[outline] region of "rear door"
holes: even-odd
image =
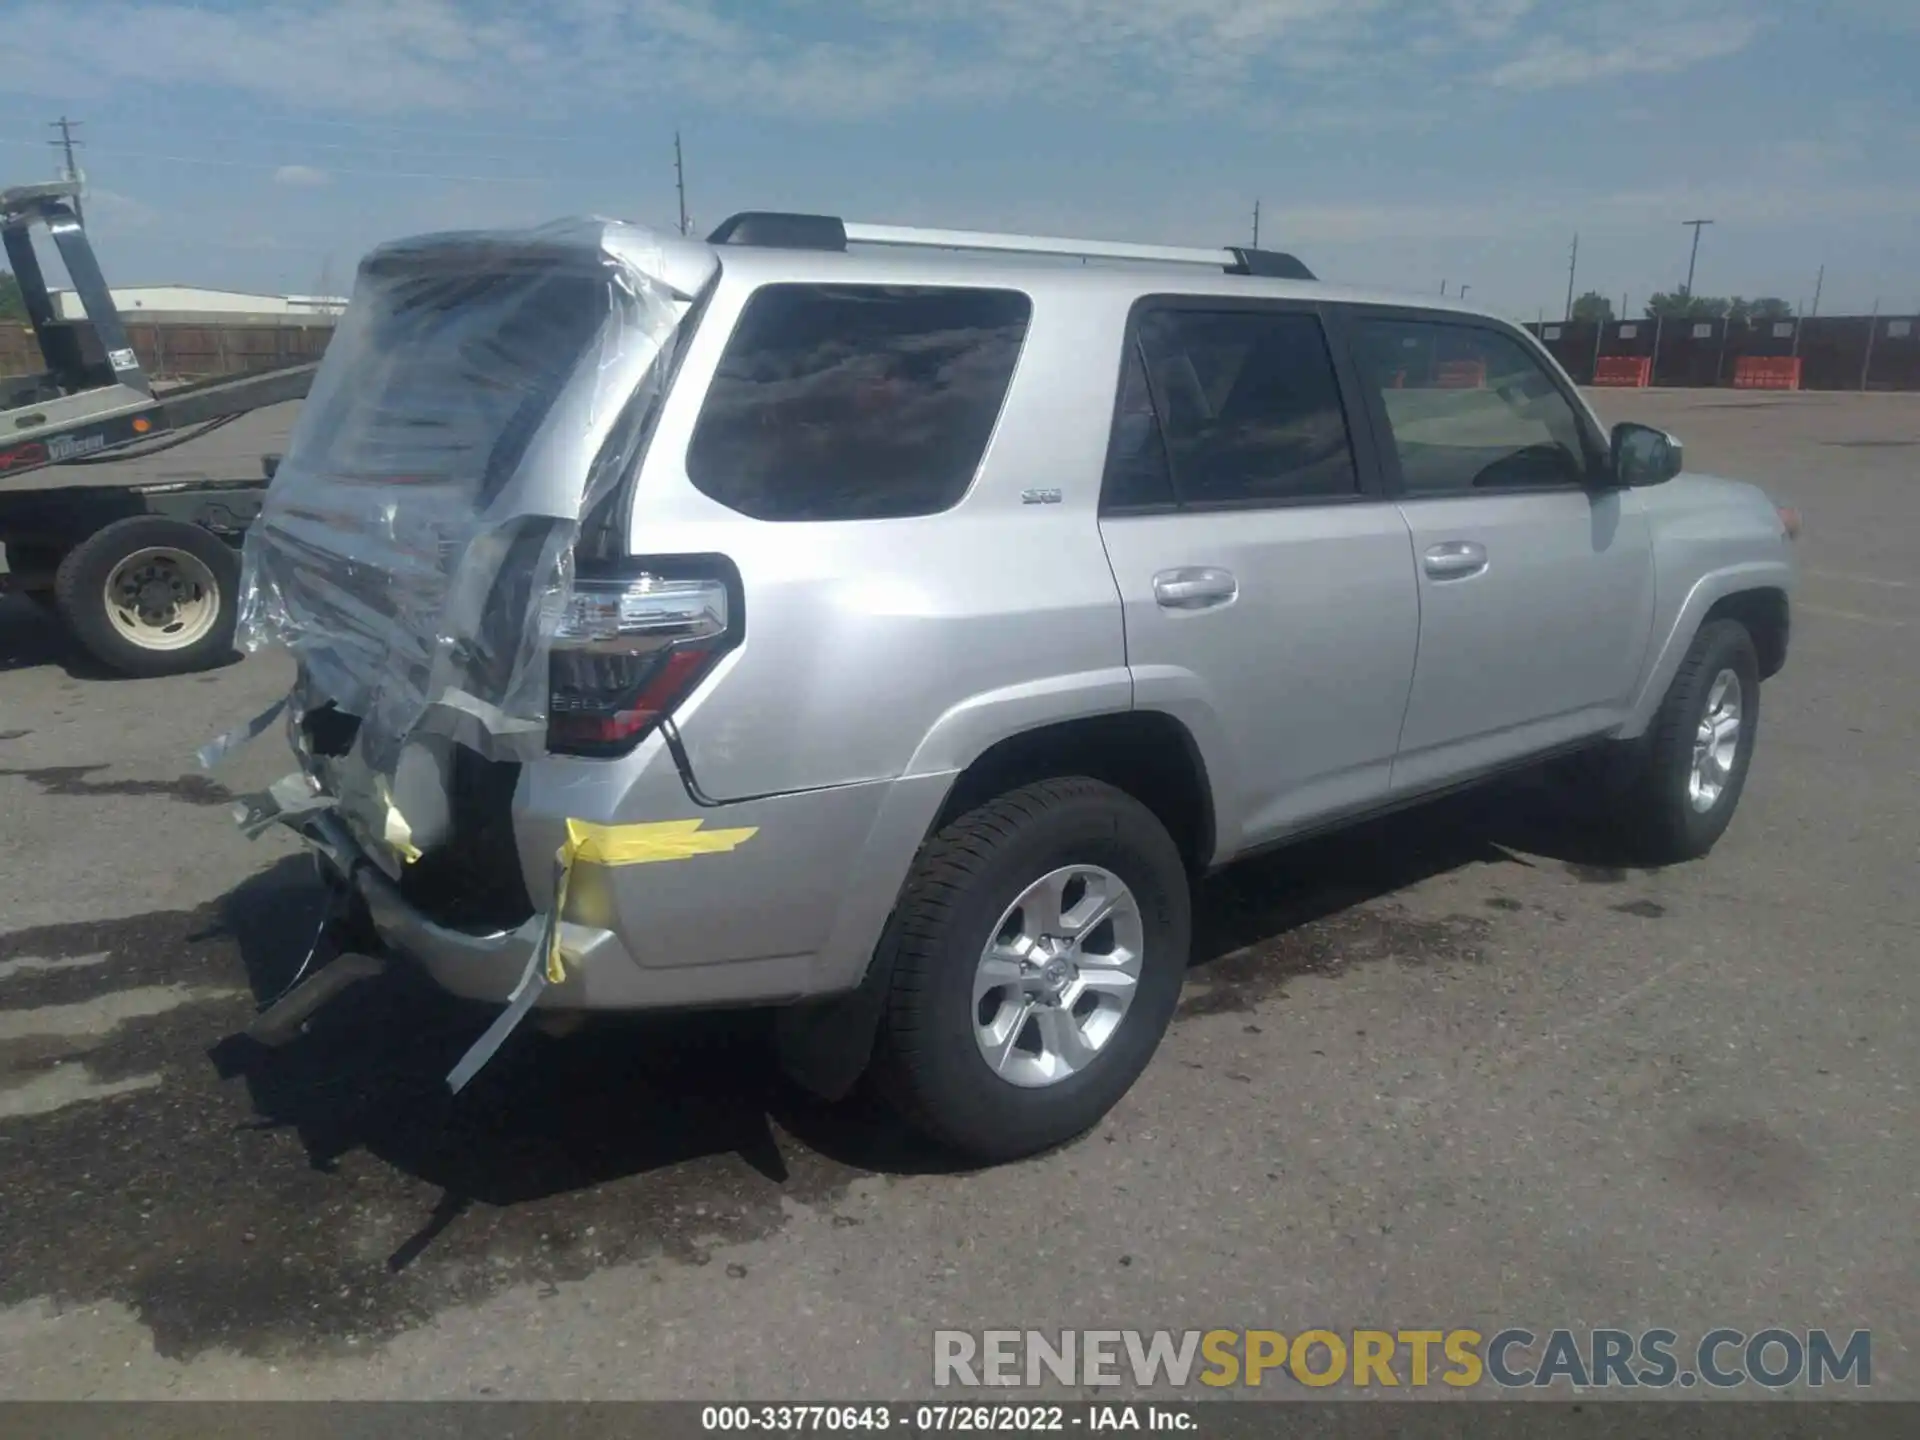
[[[1497,322],[1452,314],[1360,310],[1342,315],[1381,442],[1382,459],[1411,533],[1420,595],[1419,657],[1393,777],[1395,794],[1413,793],[1610,729],[1623,719],[1635,688],[1655,600],[1649,530],[1641,498],[1609,482],[1604,437],[1559,375],[1525,341]]]
[[[1419,614],[1407,525],[1382,489],[1351,377],[1336,364],[1319,310],[1307,304],[1148,298],[1132,315],[1102,503],[1101,532],[1124,603],[1128,661],[1139,707],[1175,713],[1198,738],[1216,795],[1217,858],[1384,796],[1413,672]]]

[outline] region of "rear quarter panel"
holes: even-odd
[[[837,522],[764,522],[735,513],[702,495],[687,476],[685,458],[702,397],[750,289],[723,282],[688,352],[635,492],[631,545],[635,553],[724,552],[739,566],[745,595],[745,640],[675,717],[690,767],[704,793],[719,801],[959,769],[997,739],[1037,724],[1131,705],[1121,609],[1097,525],[1098,491],[1112,411],[1125,306],[1098,295],[1034,292],[1031,323],[1004,407],[973,486],[954,509],[927,517]],[[1025,504],[1023,490],[1059,489],[1059,504]]]

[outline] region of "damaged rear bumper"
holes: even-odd
[[[858,985],[905,873],[952,781],[944,774],[740,802],[706,811],[704,828],[751,828],[754,839],[729,853],[702,856],[682,864],[583,865],[574,873],[557,933],[565,977],[545,987],[535,1002],[541,1009],[623,1011],[774,1005],[845,992]],[[543,940],[555,893],[535,866],[566,839],[566,821],[557,817],[569,786],[537,784],[533,808],[517,812],[524,866],[538,911],[515,929],[487,929],[434,918],[410,902],[336,811],[323,805],[284,820],[317,851],[335,883],[358,897],[384,949],[421,967],[439,987],[461,998],[507,1004]],[[651,803],[622,808],[666,816],[688,813],[678,777],[671,769]],[[551,788],[555,804],[540,804]]]
[[[504,1004],[521,980],[546,934],[547,918],[537,913],[514,930],[466,931],[438,924],[408,903],[393,882],[374,864],[335,813],[323,811],[299,818],[295,826],[320,857],[331,881],[357,895],[382,942],[397,954],[423,968],[438,986],[459,998]],[[567,963],[567,980],[544,990],[536,1004],[561,1008],[634,1008],[635,1000],[625,976],[636,968],[611,930],[562,922],[559,927],[561,948]],[[617,975],[622,982],[609,986],[607,977]]]

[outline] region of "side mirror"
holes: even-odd
[[[1681,442],[1669,433],[1639,423],[1623,422],[1613,427],[1611,434],[1612,461],[1615,478],[1622,485],[1636,487],[1660,484],[1677,476],[1683,470],[1683,448]]]

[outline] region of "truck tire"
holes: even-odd
[[[103,664],[128,675],[146,677],[188,673],[213,667],[231,657],[238,604],[239,556],[222,540],[197,525],[155,516],[138,516],[108,524],[70,551],[59,567],[55,585],[56,606],[75,638]]]
[[[1635,859],[1650,865],[1671,864],[1705,856],[1724,833],[1740,800],[1758,734],[1760,685],[1757,652],[1747,629],[1732,619],[1706,623],[1694,639],[1646,735],[1633,744],[1623,783],[1615,800],[1616,813]]]
[[[1052,779],[1003,794],[953,821],[931,840],[918,858],[889,931],[891,975],[871,1076],[873,1087],[930,1137],[978,1162],[1001,1162],[1049,1149],[1090,1129],[1120,1100],[1149,1063],[1173,1015],[1189,960],[1191,921],[1187,871],[1178,848],[1154,814],[1126,793],[1088,777]]]

